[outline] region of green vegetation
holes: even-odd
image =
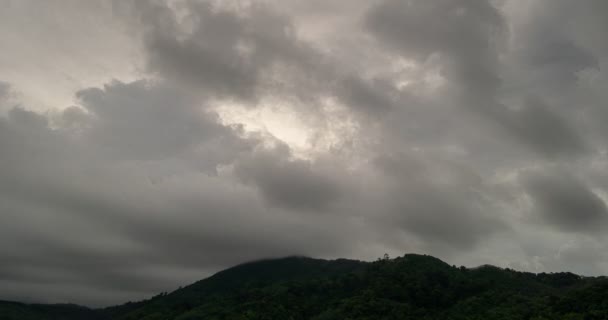
[[[394,259],[381,259],[370,263],[343,259],[330,261],[296,257],[255,262],[234,267],[169,294],[164,293],[145,301],[97,310],[68,305],[29,305],[14,303],[0,303],[0,319],[74,320],[78,319],[121,320],[164,320],[225,319],[244,320],[254,319],[317,320],[340,319],[360,320],[367,319],[450,319],[454,320],[477,319],[528,319],[532,320],[555,319],[608,319],[608,279],[577,276],[571,273],[535,274],[488,266],[473,269],[451,266],[434,257],[410,254]]]
[[[106,316],[98,311],[75,305],[67,304],[44,305],[38,304],[25,304],[21,303],[0,301],[0,320],[57,320],[107,320]]]

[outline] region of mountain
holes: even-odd
[[[11,320],[15,319],[24,320],[44,320],[49,319],[56,320],[81,320],[85,319],[90,320],[105,320],[108,318],[97,310],[93,310],[85,307],[69,304],[54,304],[50,305],[36,304],[27,304],[15,302],[0,301],[0,320]]]
[[[317,320],[340,319],[451,319],[455,320],[488,319],[608,319],[608,280],[604,277],[582,277],[571,273],[533,274],[490,266],[483,266],[471,269],[453,266],[431,256],[409,254],[393,259],[380,259],[374,262],[364,262],[344,259],[328,260],[294,257],[246,263],[220,272],[210,277],[168,294],[163,293],[148,300],[100,309],[89,309],[73,305],[30,305],[12,302],[0,302],[0,320],[133,320],[256,319]]]

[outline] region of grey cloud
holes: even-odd
[[[588,0],[584,2],[584,6],[575,7],[574,4],[564,1],[561,2],[566,5],[566,12],[576,12],[578,20],[575,26],[574,36],[578,40],[577,42],[589,49],[591,51],[598,57],[605,58],[605,55],[608,51],[608,42],[603,32],[608,26],[606,15],[608,11],[607,3],[605,1],[597,0]]]
[[[517,110],[508,110],[504,109],[504,115],[497,116],[497,120],[501,122],[513,135],[522,142],[541,154],[551,157],[563,156],[570,157],[575,157],[588,151],[588,147],[583,139],[575,129],[560,115],[556,111],[551,109],[538,99],[531,98],[527,98],[521,108]]]
[[[486,197],[493,195],[487,191],[483,194],[478,191],[484,188],[482,179],[473,172],[456,163],[430,157],[421,158],[415,155],[398,155],[376,159],[377,168],[388,178],[386,185],[391,187],[381,190],[389,213],[390,223],[398,225],[406,232],[414,234],[426,241],[430,248],[439,252],[456,248],[464,249],[473,247],[479,242],[497,232],[503,231],[506,227],[499,216],[500,212],[495,205],[497,198],[490,202]]]
[[[294,209],[303,209],[317,211],[325,210],[340,197],[342,191],[339,182],[332,179],[331,172],[327,174],[306,160],[291,159],[289,148],[284,146],[273,150],[256,152],[251,158],[243,159],[237,163],[236,173],[243,181],[252,183],[258,187],[263,195],[271,204]]]
[[[8,111],[8,119],[16,124],[15,125],[33,129],[38,130],[46,129],[48,126],[48,121],[46,117],[35,112],[29,111],[17,106]]]
[[[438,188],[422,188],[418,190],[402,195],[404,202],[399,204],[397,209],[403,216],[396,218],[406,231],[413,233],[424,239],[429,244],[437,246],[444,250],[456,248],[461,249],[470,249],[486,238],[503,228],[499,220],[493,217],[488,217],[486,213],[477,208],[482,198],[473,191],[457,192],[445,190]]]
[[[0,99],[5,99],[9,92],[10,88],[10,84],[6,82],[2,81],[0,81]]]
[[[217,123],[213,117],[200,121],[196,108],[177,104],[180,100],[164,87],[137,82],[129,84],[113,83],[102,89],[86,89],[80,94],[85,110],[75,107],[66,109],[61,116],[67,126],[51,129],[48,116],[16,107],[0,120],[0,147],[3,151],[0,166],[0,237],[6,245],[0,246],[2,299],[20,299],[25,296],[22,288],[29,287],[48,294],[63,290],[60,294],[36,297],[37,301],[86,303],[92,305],[116,303],[143,298],[197,280],[222,267],[253,259],[294,254],[331,255],[347,244],[330,230],[339,222],[327,218],[305,219],[287,209],[269,209],[261,200],[257,192],[224,173],[201,170],[201,163],[208,163],[203,168],[233,161],[239,152],[245,152],[258,142],[239,138],[233,130]],[[310,182],[299,191],[314,192],[327,180],[310,171],[305,162],[286,162],[285,174]],[[228,139],[218,144],[205,143],[209,135],[183,134],[179,129],[193,122],[196,126],[211,125],[214,139]],[[162,140],[144,140],[159,135],[149,125],[177,129],[163,130]],[[263,174],[268,174],[264,165],[251,158],[253,169],[262,164]],[[138,144],[142,139],[153,147],[152,152]],[[110,296],[107,290],[122,290],[122,295]],[[139,273],[147,268],[156,268],[152,274]],[[112,135],[116,140],[100,139],[100,135]],[[180,152],[165,143],[177,143]],[[170,100],[174,109],[168,109],[165,98]],[[88,286],[89,290],[83,296],[81,286]],[[293,194],[287,198],[300,204]],[[160,115],[169,122],[154,120]],[[280,175],[274,178],[279,181],[284,178]]]
[[[511,14],[516,18],[512,26],[513,32],[511,54],[505,58],[511,67],[505,74],[505,84],[512,90],[519,90],[540,97],[555,111],[566,119],[570,126],[575,126],[578,131],[586,135],[585,139],[604,139],[606,133],[604,128],[605,108],[603,95],[595,90],[597,85],[605,82],[603,67],[606,62],[606,38],[600,35],[605,29],[606,14],[604,1],[587,0],[577,3],[566,1],[536,1],[521,9],[528,11],[520,16]],[[518,12],[515,1],[512,10]]]
[[[206,112],[202,106],[205,102],[197,101],[183,92],[166,86],[139,81],[128,84],[117,82],[106,85],[103,89],[93,88],[80,91],[76,94],[83,106],[91,115],[91,123],[86,138],[97,145],[120,157],[128,157],[136,159],[153,159],[178,155],[219,139],[225,147],[232,146],[238,151],[240,142],[233,130],[218,123],[217,116],[210,112]],[[83,114],[68,108],[63,115],[64,120],[72,121],[76,118],[83,118]]]
[[[191,30],[185,31],[171,8],[164,5],[151,6],[148,2],[141,2],[142,12],[141,18],[148,31],[145,38],[149,69],[171,79],[183,80],[183,84],[219,97],[255,98],[258,90],[263,90],[265,85],[277,81],[273,79],[277,71],[277,64],[300,65],[299,72],[306,72],[306,68],[300,68],[311,62],[310,50],[298,40],[295,31],[288,18],[272,11],[270,7],[259,4],[252,4],[242,12],[214,6],[209,1],[184,1],[190,13],[186,18]]]
[[[514,71],[521,72],[525,76],[520,76],[516,83],[509,83],[510,86],[520,87],[524,90],[533,90],[537,94],[545,94],[549,96],[560,96],[566,92],[572,90],[577,81],[578,72],[590,68],[599,68],[600,59],[589,45],[588,35],[580,34],[587,24],[603,13],[592,13],[587,11],[598,4],[593,1],[585,1],[585,5],[576,5],[567,1],[556,1],[548,5],[547,1],[538,1],[530,5],[530,11],[534,14],[528,14],[527,19],[513,26],[514,29],[512,55],[509,59],[516,59]]]
[[[600,239],[596,239],[587,235],[570,234],[567,238],[562,239],[558,238],[551,238],[537,237],[538,242],[531,244],[537,246],[541,246],[533,254],[534,267],[528,266],[526,269],[537,272],[542,269],[545,272],[564,272],[564,270],[577,270],[577,274],[588,276],[600,276],[604,275],[607,261],[605,240]]]
[[[91,116],[87,111],[82,108],[76,106],[72,106],[63,110],[59,116],[52,120],[59,122],[59,124],[62,128],[67,129],[75,130],[84,129],[92,125],[93,120]]]
[[[342,79],[339,83],[337,90],[339,96],[346,105],[367,115],[383,114],[390,111],[395,108],[398,103],[399,98],[399,94],[393,85],[383,79],[375,79],[371,81],[366,81],[359,77],[352,76]]]
[[[543,222],[546,222],[562,230],[572,232],[584,232],[601,230],[608,220],[608,211],[606,205],[603,200],[581,181],[566,172],[555,171],[551,172],[531,173],[523,177],[523,182],[527,191],[533,200],[534,208],[539,214]]]
[[[526,62],[538,68],[554,70],[563,70],[572,82],[576,72],[580,71],[586,68],[598,67],[598,61],[593,55],[577,45],[566,39],[548,40],[549,36],[544,34],[540,34],[537,41],[529,41],[537,47],[527,47],[525,52],[522,52],[523,58]]]
[[[0,277],[39,285],[44,292],[60,284],[88,285],[91,292],[100,295],[95,303],[120,303],[125,298],[101,298],[103,291],[117,288],[130,294],[129,299],[138,299],[197,280],[207,275],[210,270],[253,259],[310,252],[321,253],[336,250],[342,246],[336,237],[308,219],[292,219],[282,212],[268,212],[247,188],[235,188],[216,178],[206,178],[202,175],[190,179],[199,189],[195,192],[174,190],[184,183],[149,189],[144,193],[136,174],[122,173],[123,178],[114,177],[97,191],[98,198],[90,199],[87,190],[72,190],[68,193],[47,189],[44,199],[30,196],[24,201],[12,194],[3,199],[1,208],[6,222],[11,221],[9,230],[3,230],[3,236],[13,240],[4,243],[20,243],[19,248],[9,245],[0,247],[2,253]],[[59,296],[66,297],[65,301],[92,303],[68,289]],[[69,182],[55,179],[56,188],[65,188]],[[150,274],[145,273],[146,268],[157,268],[157,272]],[[131,188],[141,190],[135,194],[128,194]],[[114,195],[107,189],[120,187]],[[2,294],[9,297],[14,293],[6,290]],[[107,200],[98,201],[103,192]],[[291,230],[288,237],[282,233],[286,230]],[[43,299],[58,299],[54,295]],[[310,241],[311,235],[319,241]]]
[[[4,52],[0,58],[0,71],[3,80],[12,84],[19,101],[36,110],[62,108],[71,103],[74,91],[84,87],[96,86],[112,79],[133,79],[131,74],[140,68],[138,41],[134,40],[130,35],[123,20],[112,10],[116,3],[128,1],[116,1],[94,0],[89,1],[57,0],[42,3],[37,1],[27,0],[22,1],[2,0],[3,9],[0,13],[0,36],[3,40],[3,46],[12,48]],[[44,59],[39,56],[41,52],[46,52]]]
[[[383,79],[365,80],[360,75],[349,70],[343,70],[337,66],[341,58],[329,56],[310,43],[300,39],[290,17],[273,10],[272,6],[255,3],[243,6],[238,9],[218,7],[207,1],[183,1],[189,13],[184,21],[178,21],[176,11],[165,5],[151,6],[147,1],[141,7],[141,17],[146,33],[145,39],[148,69],[152,72],[177,81],[194,90],[213,97],[241,99],[253,104],[260,96],[269,95],[290,98],[294,97],[309,105],[311,110],[299,110],[303,112],[318,111],[316,107],[320,96],[336,96],[346,105],[354,110],[361,111],[366,115],[385,112],[394,107],[396,91],[393,85]]]
[[[499,54],[507,45],[505,16],[489,1],[413,1],[387,0],[371,8],[366,19],[368,27],[381,41],[407,57],[427,62],[434,54],[440,55],[438,59],[443,75],[447,78],[449,88],[456,88],[455,94],[447,94],[440,103],[468,109],[480,115],[496,129],[500,128],[523,144],[542,155],[550,157],[579,155],[589,151],[584,140],[563,115],[562,110],[552,110],[539,99],[524,98],[524,105],[518,109],[507,106],[499,100],[506,95],[500,91],[503,85],[502,70],[507,67],[500,64]],[[571,52],[560,50],[546,43],[534,44],[541,48],[537,54],[529,53],[529,60],[543,60],[536,62],[561,66],[572,65],[571,73],[593,64],[593,58],[568,45]],[[527,96],[529,92],[523,91],[520,95]],[[500,134],[499,129],[493,134]]]
[[[0,69],[12,86],[0,84],[0,144],[0,298],[101,305],[139,299],[192,282],[224,267],[247,260],[293,254],[372,259],[385,252],[421,251],[464,263],[511,263],[540,271],[606,272],[605,238],[599,231],[606,225],[604,197],[605,167],[607,56],[605,1],[527,0],[475,1],[459,0],[307,1],[256,2],[187,0],[87,2],[64,0],[40,7],[35,1],[13,1],[1,22],[10,37]],[[277,138],[283,135],[311,142],[305,146],[288,145]],[[23,17],[47,13],[38,25],[23,25]],[[62,97],[67,89],[76,99]]]
[[[578,237],[560,246],[556,254],[552,258],[559,261],[559,265],[565,265],[568,270],[579,270],[580,274],[593,276],[594,275],[603,275],[607,260],[605,244],[600,241],[598,241],[585,237]],[[560,272],[553,267],[549,267],[557,272]],[[558,263],[553,263],[554,265]]]
[[[496,49],[501,45],[504,29],[504,23],[501,15],[489,1],[452,1],[444,0],[422,1],[387,0],[381,2],[370,9],[367,18],[367,24],[370,30],[389,46],[403,53],[406,57],[423,61],[433,54],[439,54],[444,64],[444,72],[464,87],[467,91],[472,90],[481,95],[489,94],[483,91],[494,91],[498,82],[496,71]]]

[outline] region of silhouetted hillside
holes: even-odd
[[[168,294],[161,294],[145,301],[96,310],[70,305],[30,305],[7,302],[0,303],[0,320],[54,319],[70,320],[89,319],[135,320],[254,319],[309,319],[313,320],[334,319],[532,319],[608,319],[608,281],[604,278],[581,277],[571,273],[533,274],[487,266],[470,269],[452,266],[431,256],[409,254],[395,259],[382,259],[371,263],[341,259],[332,261],[297,257],[261,261],[243,264],[220,272],[210,277]]]
[[[108,319],[106,316],[97,310],[93,310],[85,307],[69,304],[55,304],[51,305],[35,304],[26,304],[14,302],[0,301],[0,320],[11,320],[15,319],[24,320],[44,320],[48,319],[59,320],[79,320],[83,319],[98,320]]]

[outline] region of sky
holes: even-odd
[[[374,260],[386,253],[393,257],[412,252],[434,255],[452,264],[470,266],[489,264],[532,272],[570,271],[585,275],[608,275],[608,111],[608,2],[604,0],[261,0],[257,1],[151,0],[0,0],[0,299],[50,303],[65,302],[102,306],[138,300],[194,282],[226,267],[252,260],[293,255]]]

